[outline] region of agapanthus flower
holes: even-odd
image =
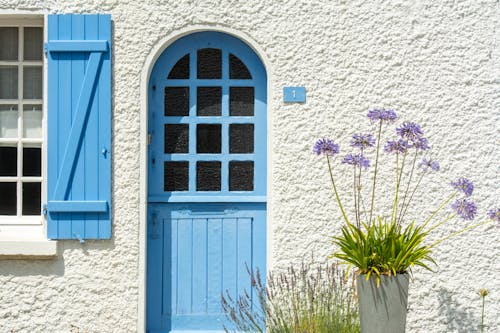
[[[362,167],[366,169],[370,166],[370,161],[365,157],[361,154],[347,154],[342,161],[343,164],[348,164],[354,166],[358,166]]]
[[[396,132],[401,138],[414,143],[416,142],[422,137],[423,133],[419,125],[413,122],[404,122],[401,126],[401,127],[396,128]]]
[[[414,141],[412,143],[412,147],[416,148],[418,150],[424,151],[430,149],[427,138],[421,137]]]
[[[397,140],[399,141],[388,141],[385,146],[384,150],[389,153],[405,153],[410,147],[409,143],[402,139]]]
[[[472,201],[468,201],[468,200],[464,198],[464,199],[457,200],[453,203],[451,207],[455,210],[457,214],[463,218],[465,220],[473,220],[477,212],[477,207]]]
[[[334,143],[333,140],[329,139],[320,139],[314,144],[313,148],[313,152],[319,155],[323,154],[328,156],[332,156],[339,153],[339,145]]]
[[[500,227],[500,208],[496,208],[498,209],[493,209],[489,210],[487,214],[488,214],[489,218],[493,220],[495,222],[497,222],[497,227]]]
[[[451,185],[457,190],[464,193],[467,197],[471,196],[474,188],[473,183],[469,180],[465,178],[461,177],[454,182],[451,182]]]
[[[371,122],[375,122],[382,121],[387,123],[394,122],[397,118],[397,116],[394,110],[377,109],[373,109],[368,111],[367,117],[369,118]]]
[[[434,160],[424,158],[418,165],[419,169],[420,167],[424,173],[428,171],[429,169],[434,171],[438,171],[440,170],[440,166],[438,162]]]
[[[361,134],[353,134],[352,139],[350,144],[352,147],[356,147],[362,149],[373,147],[375,144],[375,138],[370,134],[365,134],[367,135]]]

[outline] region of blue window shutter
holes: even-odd
[[[48,88],[47,195],[48,199],[46,207],[47,217],[47,234],[49,239],[111,239],[111,38],[111,17],[107,14],[97,15],[48,15],[48,41],[45,45],[48,59]]]

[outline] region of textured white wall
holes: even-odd
[[[498,43],[500,13],[498,1],[322,1],[318,0],[288,1],[221,1],[53,0],[0,0],[0,10],[15,12],[51,13],[111,13],[114,23],[114,178],[113,189],[114,211],[114,233],[112,241],[59,242],[59,257],[52,261],[0,261],[0,332],[12,332],[98,332],[137,332],[140,272],[139,268],[140,138],[140,79],[147,57],[163,37],[194,25],[230,28],[250,37],[264,50],[271,82],[269,107],[271,147],[269,236],[272,240],[271,258],[274,266],[279,268],[307,257],[314,251],[316,261],[323,261],[332,250],[329,237],[338,232],[341,223],[340,212],[334,203],[324,161],[312,155],[311,147],[316,138],[326,136],[337,137],[346,153],[348,139],[352,132],[369,128],[364,114],[372,107],[394,108],[403,119],[416,121],[422,125],[443,168],[439,176],[427,180],[412,213],[418,219],[421,211],[428,212],[448,190],[448,182],[458,175],[474,179],[477,189],[474,196],[484,217],[485,208],[499,204],[500,106],[500,49]],[[486,318],[489,332],[500,332],[500,282],[500,229],[481,229],[445,242],[434,254],[439,266],[435,274],[417,269],[411,288],[408,333],[443,332],[478,332],[480,309],[479,288],[488,288]],[[281,88],[286,85],[305,85],[309,94],[306,105],[283,105]],[[351,176],[346,167],[336,167],[340,190],[349,194]],[[458,221],[445,227],[443,233],[465,225]],[[392,183],[388,181],[378,186],[385,192],[392,190]]]

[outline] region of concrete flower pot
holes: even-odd
[[[377,287],[375,276],[366,281],[366,275],[359,275],[357,279],[357,286],[359,302],[359,312],[361,328],[361,333],[404,333],[405,331],[408,298],[409,274],[400,274],[396,276],[381,276],[380,286]]]

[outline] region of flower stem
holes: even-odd
[[[377,142],[376,159],[375,164],[373,181],[372,190],[371,204],[370,211],[370,217],[368,223],[368,225],[370,225],[372,220],[373,214],[374,202],[375,194],[375,190],[377,173],[379,156],[380,143],[382,126],[382,120],[380,120],[378,133]]]
[[[347,223],[349,223],[349,221],[345,212],[339,196],[337,190],[335,183],[331,166],[330,160],[328,155],[326,155],[329,171],[332,183],[336,198],[337,202],[342,213],[345,221]]]
[[[484,318],[485,302],[485,296],[482,296],[482,308],[481,325],[481,333],[485,332],[484,331]]]
[[[412,201],[413,197],[417,190],[425,174],[422,174],[417,183],[411,194],[409,199],[404,208],[404,210],[401,217],[401,220],[403,220],[406,213],[408,209],[409,205]]]
[[[441,203],[441,204],[429,217],[424,223],[422,226],[423,229],[432,219],[444,206],[456,196],[457,192],[456,192],[454,193]]]
[[[406,201],[407,196],[409,191],[410,185],[414,171],[416,163],[417,157],[417,150],[415,150],[415,155],[412,164],[412,166],[409,178],[407,184],[406,189],[404,194],[403,199],[401,206],[401,210],[398,217],[398,224],[399,226],[402,222],[403,211]]]
[[[491,223],[491,221],[484,221],[482,222],[481,222],[463,229],[451,234],[446,236],[446,237],[440,239],[429,246],[429,248],[432,248],[436,246],[442,242],[450,238],[460,234],[467,231],[478,227],[483,225]]]
[[[451,215],[442,221],[433,226],[428,230],[427,229],[427,233],[430,233],[441,225],[447,222],[457,216],[455,215],[457,214],[452,214],[454,215]]]

